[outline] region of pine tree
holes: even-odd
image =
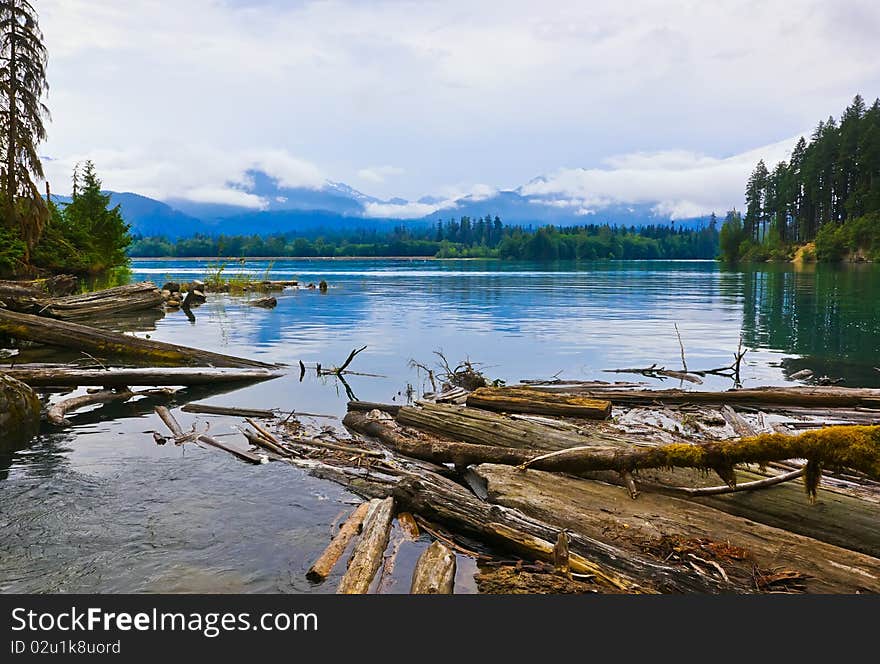
[[[0,156],[3,170],[0,176],[7,225],[18,226],[29,252],[38,240],[50,213],[33,179],[43,179],[43,170],[36,148],[46,137],[44,118],[48,118],[48,109],[41,101],[48,88],[45,75],[47,55],[35,10],[29,0],[0,0],[0,57],[3,63],[0,69]]]
[[[744,226],[747,237],[755,241],[760,240],[761,236],[760,228],[765,219],[764,206],[764,197],[767,184],[768,172],[764,161],[760,159],[748,181],[745,194],[746,206],[746,213],[744,221]]]
[[[101,188],[102,184],[91,161],[86,161],[81,173],[77,168],[75,192],[70,203],[64,210],[64,216],[68,224],[75,228],[87,237],[90,244],[94,270],[99,272],[112,267],[123,265],[127,259],[125,251],[131,242],[130,227],[123,219],[119,205],[109,208],[111,195],[102,193]]]

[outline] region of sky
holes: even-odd
[[[870,102],[880,94],[880,4],[874,0],[653,1],[513,0],[366,1],[246,0],[35,0],[49,53],[49,138],[40,150],[53,192],[68,193],[73,164],[91,157],[107,188],[150,196],[260,206],[262,201],[242,189],[248,169],[262,168],[285,186],[318,188],[327,180],[342,181],[372,196],[416,200],[428,194],[444,200],[523,186],[527,192],[552,194],[574,206],[604,201],[654,202],[678,216],[740,206],[745,179],[759,157],[771,164],[785,158],[795,139],[832,114],[838,116],[857,92]],[[407,217],[431,211],[431,202],[381,207]]]

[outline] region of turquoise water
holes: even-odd
[[[630,379],[634,376],[602,373],[607,368],[660,365],[679,369],[681,360],[674,324],[678,324],[690,370],[728,365],[741,336],[748,349],[742,375],[744,385],[783,384],[804,367],[854,386],[880,386],[880,268],[867,265],[797,271],[788,266],[746,271],[725,270],[712,262],[688,261],[542,265],[489,261],[355,260],[297,260],[272,263],[271,278],[330,283],[329,292],[292,288],[278,294],[274,311],[248,307],[245,298],[215,294],[188,319],[181,311],[114,325],[157,339],[275,362],[338,365],[354,347],[367,346],[350,368],[377,376],[350,376],[349,387],[360,400],[402,402],[427,387],[425,376],[407,366],[411,358],[429,365],[439,349],[453,362],[468,358],[483,365],[486,375],[513,383],[523,378]],[[354,498],[336,486],[277,463],[251,468],[218,451],[155,445],[148,431],[164,429],[149,408],[131,404],[96,409],[75,417],[72,429],[42,435],[31,447],[0,458],[0,592],[331,592],[335,580],[316,587],[305,580],[305,571],[326,544],[331,525]],[[228,392],[201,395],[208,403],[343,415],[348,396],[337,380],[309,375],[300,383],[298,370],[281,379]],[[204,279],[207,263],[166,260],[133,262],[133,280]],[[213,434],[234,434],[237,420],[196,417],[179,413],[183,426],[210,421]],[[389,589],[403,587],[416,551],[405,548]],[[716,377],[693,389],[727,389],[732,382]],[[269,263],[251,262],[243,269],[263,274]],[[651,381],[652,386],[679,387],[678,381]],[[460,590],[471,587],[463,564]]]

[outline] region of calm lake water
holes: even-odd
[[[426,388],[425,377],[407,366],[410,359],[433,364],[433,350],[442,350],[452,362],[468,358],[483,364],[486,375],[513,383],[523,378],[630,379],[639,377],[602,373],[603,369],[657,364],[679,369],[681,357],[673,323],[678,324],[691,370],[728,365],[741,336],[749,350],[743,369],[743,385],[782,384],[804,367],[852,385],[880,387],[880,266],[808,267],[775,266],[753,271],[729,271],[712,262],[622,262],[546,265],[484,261],[383,260],[379,261],[293,260],[273,263],[270,278],[330,283],[329,293],[291,289],[279,294],[274,311],[248,307],[245,298],[211,295],[191,321],[181,312],[112,324],[157,339],[273,362],[339,364],[354,347],[367,346],[351,368],[383,377],[350,376],[348,383],[359,400],[406,402],[408,385],[417,393]],[[326,544],[333,524],[356,498],[344,490],[284,464],[248,466],[219,451],[156,445],[148,431],[164,429],[149,407],[133,404],[97,408],[73,417],[73,428],[44,434],[27,449],[0,455],[0,592],[334,592],[337,577],[315,586],[305,579],[306,570]],[[197,394],[206,403],[344,415],[347,395],[335,379],[308,376],[301,383],[296,369],[288,377],[232,391]],[[205,278],[207,262],[134,261],[132,279],[157,281]],[[420,544],[404,544],[387,591],[405,591]],[[234,433],[238,420],[176,413],[183,426],[210,421],[213,435]],[[461,564],[458,591],[473,590],[471,565]],[[264,273],[269,263],[255,261],[226,271]],[[712,377],[700,389],[727,389],[731,381]],[[679,387],[678,381],[649,381],[654,386]]]

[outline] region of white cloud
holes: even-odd
[[[455,202],[447,200],[437,204],[430,204],[414,202],[403,204],[370,202],[365,205],[365,216],[369,217],[378,218],[417,219],[432,214],[438,210],[455,207]]]
[[[556,207],[588,209],[614,203],[653,203],[658,212],[677,218],[698,216],[714,211],[721,213],[733,206],[741,208],[745,182],[758,160],[763,158],[771,170],[778,161],[787,159],[798,137],[792,138],[725,158],[719,158],[680,150],[649,153],[644,152],[615,156],[605,160],[606,168],[560,169],[548,176],[532,181],[520,189],[522,194],[549,197],[543,204]]]
[[[403,175],[405,173],[404,169],[388,165],[383,166],[374,166],[362,169],[357,172],[357,176],[361,179],[371,183],[383,183],[390,177]]]
[[[93,161],[106,189],[136,193],[162,200],[178,198],[194,201],[246,206],[253,208],[264,208],[268,202],[244,190],[252,184],[248,171],[258,169],[278,179],[280,186],[318,188],[326,182],[317,166],[277,150],[232,152],[201,146],[190,147],[185,150],[151,148],[132,148],[124,150],[96,150],[44,160],[44,170],[53,190],[59,193],[69,193],[72,173],[76,163],[89,159]]]

